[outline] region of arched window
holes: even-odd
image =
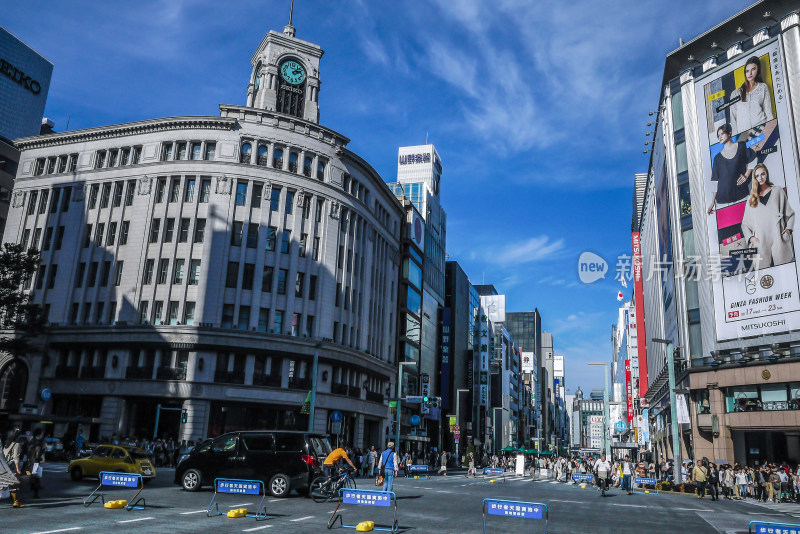
[[[254,91],[256,94],[259,90],[261,82],[262,72],[262,66],[260,62],[259,62],[256,68],[255,73],[254,87]]]
[[[265,145],[259,145],[257,155],[257,164],[261,166],[268,166],[268,147]]]
[[[279,169],[283,169],[283,150],[275,147],[273,155],[273,167]]]
[[[241,147],[240,162],[245,163],[251,163],[251,157],[252,145],[249,143],[243,143]]]
[[[292,172],[296,173],[298,169],[298,161],[299,157],[297,153],[295,152],[290,152],[289,165],[289,170]]]
[[[18,413],[24,399],[27,387],[28,377],[28,371],[26,366],[21,360],[13,360],[4,368],[0,372],[0,409],[12,413]]]

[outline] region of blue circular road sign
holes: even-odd
[[[334,411],[330,413],[330,418],[332,422],[338,422],[342,421],[343,416],[341,412],[339,411]]]
[[[49,388],[45,388],[41,390],[40,395],[41,399],[46,402],[50,400],[51,396],[51,391]]]
[[[416,426],[419,425],[421,420],[419,416],[417,415],[412,415],[410,418],[410,422],[412,426]]]
[[[618,421],[615,425],[615,429],[620,433],[624,432],[627,428],[626,422],[622,421]]]

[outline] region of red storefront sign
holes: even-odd
[[[629,424],[630,424],[634,417],[633,401],[632,394],[632,387],[631,370],[630,359],[625,359],[625,366],[626,390],[627,419]]]
[[[639,394],[643,399],[648,389],[646,342],[645,321],[644,307],[643,286],[641,244],[640,236],[639,232],[632,232],[632,258],[634,290],[634,297],[636,309],[636,324],[638,344],[639,388]],[[629,406],[629,415],[631,409]]]

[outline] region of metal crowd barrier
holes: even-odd
[[[576,484],[576,488],[579,482],[585,482],[594,483],[594,475],[586,473],[573,473],[572,478]]]
[[[416,465],[407,466],[408,472],[410,476],[413,473],[424,473],[427,479],[430,479],[430,472],[427,465],[418,465],[414,464]]]
[[[258,521],[267,519],[267,512],[265,502],[266,495],[264,483],[258,480],[234,479],[215,479],[214,484],[214,494],[210,503],[207,509],[207,517],[211,517],[223,515],[219,510],[219,504],[214,502],[219,494],[251,495],[262,496],[255,513],[247,513],[245,517],[253,517]]]
[[[748,533],[761,534],[800,534],[800,525],[796,524],[774,523],[770,523],[759,521],[751,521],[748,525]]]
[[[482,505],[483,523],[483,534],[487,534],[486,525],[487,515],[490,515],[528,519],[544,520],[544,534],[547,534],[547,528],[549,512],[546,504],[539,503],[493,499],[483,499]]]
[[[98,493],[102,487],[133,488],[138,490],[134,495],[127,503],[125,507],[128,511],[135,509],[141,510],[145,509],[146,503],[144,497],[138,497],[144,488],[144,482],[141,474],[137,474],[113,472],[100,472],[99,477],[99,485],[83,502],[84,506],[88,507],[99,499],[105,506],[105,493]],[[138,505],[141,501],[141,506]]]
[[[632,483],[632,492],[637,493],[637,491],[636,490],[638,484],[641,490],[638,493],[646,493],[654,494],[652,493],[658,494],[656,487],[657,480],[655,478],[643,477],[634,477]],[[647,490],[643,487],[646,485],[653,485],[653,490]]]
[[[485,467],[483,470],[483,478],[486,479],[487,477],[498,476],[502,476],[504,484],[506,480],[505,477],[505,472],[504,468],[495,468]]]
[[[339,491],[339,501],[327,524],[327,528],[331,529],[338,519],[342,528],[356,529],[358,525],[349,525],[343,523],[342,514],[337,512],[342,504],[348,504],[378,507],[393,507],[394,513],[391,528],[374,526],[372,530],[396,533],[399,529],[397,518],[397,502],[395,492],[386,492],[374,490],[362,490],[341,488]]]

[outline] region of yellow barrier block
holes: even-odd
[[[115,500],[113,501],[109,501],[104,504],[104,507],[108,509],[118,509],[123,508],[128,505],[126,500]]]
[[[414,476],[414,479],[419,479],[419,476]]]
[[[371,531],[374,529],[374,525],[375,525],[373,521],[366,521],[359,523],[356,527],[356,531],[361,532],[366,532]]]
[[[247,514],[248,510],[245,508],[236,508],[238,509],[233,509],[227,512],[227,517],[232,518],[238,518],[245,517]]]
[[[645,490],[645,493],[648,494],[650,493],[649,490]]]
[[[490,483],[495,483],[496,482],[493,478],[492,480],[491,478]]]

